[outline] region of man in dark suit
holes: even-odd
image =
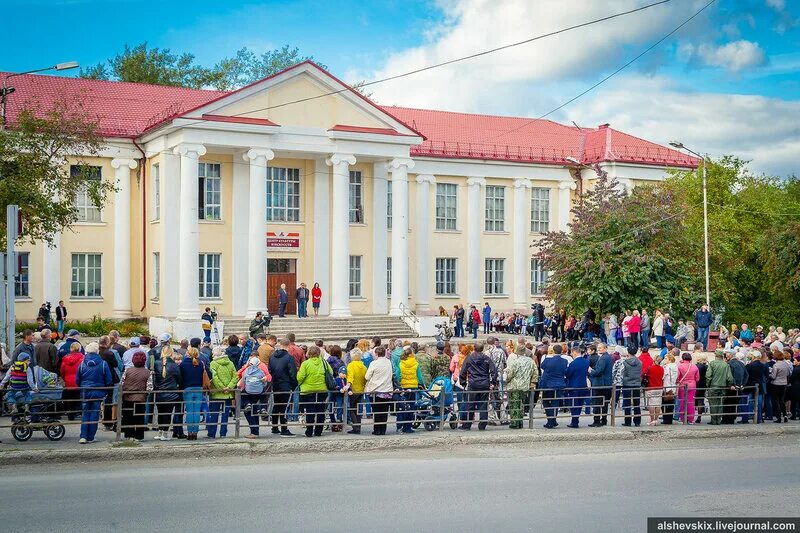
[[[278,293],[279,313],[279,317],[285,317],[285,313],[286,307],[288,303],[288,293],[286,289],[286,285],[281,283]]]
[[[310,293],[305,283],[301,283],[300,286],[296,290],[296,300],[298,305],[297,312],[299,318],[308,318],[307,309],[307,304],[309,299]]]
[[[589,370],[589,378],[592,388],[591,393],[595,400],[594,417],[594,421],[588,427],[598,427],[607,425],[608,410],[611,397],[612,371],[614,362],[607,350],[607,345],[600,342],[597,346],[598,357],[594,367]]]

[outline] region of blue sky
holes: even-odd
[[[372,80],[647,4],[649,0],[435,0],[241,2],[236,0],[150,2],[117,0],[5,0],[4,52],[0,57],[0,70],[17,71],[71,59],[89,66],[112,56],[125,45],[148,41],[151,45],[194,54],[200,63],[210,65],[245,45],[259,53],[288,43],[317,58],[345,81]],[[628,70],[549,118],[589,125],[609,122],[616,127],[664,144],[670,135],[713,155],[735,153],[753,160],[754,169],[783,175],[800,172],[794,161],[800,147],[800,0],[718,0],[708,10]],[[673,0],[667,4],[617,20],[398,81],[373,86],[374,98],[383,103],[466,111],[531,116],[543,114],[602,78],[682,22],[708,0]]]

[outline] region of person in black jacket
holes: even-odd
[[[170,424],[176,419],[175,415],[181,413],[181,395],[180,391],[183,387],[181,372],[177,362],[175,353],[171,346],[167,345],[161,351],[160,358],[155,360],[153,372],[153,384],[155,404],[158,412],[158,419],[159,432],[153,439],[166,441],[171,439],[169,432]],[[182,426],[175,422],[173,426],[173,437],[180,438],[183,433]]]
[[[295,436],[288,430],[286,412],[290,402],[292,393],[297,386],[297,367],[294,359],[287,350],[291,343],[288,339],[282,339],[279,346],[269,358],[268,369],[272,377],[273,397],[274,402],[272,414],[272,433],[285,437],[291,437]]]
[[[745,366],[748,376],[745,393],[748,395],[748,402],[747,413],[752,413],[758,424],[763,421],[763,408],[765,399],[766,385],[769,375],[769,368],[762,362],[760,352],[753,350],[750,355],[754,358]],[[749,423],[749,414],[744,414],[740,423]],[[756,385],[758,388],[758,394],[756,397]],[[756,401],[758,405],[758,409],[756,409]]]
[[[497,368],[494,363],[484,352],[484,343],[480,341],[475,344],[475,351],[465,359],[459,377],[460,382],[467,385],[465,395],[467,397],[466,406],[460,429],[470,431],[475,411],[479,413],[479,422],[478,427],[481,431],[485,430],[488,420],[488,406],[489,390],[496,387],[498,382]]]

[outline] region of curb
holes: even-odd
[[[396,436],[377,438],[328,439],[310,440],[302,439],[253,442],[242,439],[195,444],[151,445],[128,447],[103,444],[67,450],[43,449],[0,451],[0,464],[58,464],[62,463],[127,461],[143,459],[190,459],[199,458],[275,456],[304,453],[314,454],[405,449],[443,449],[464,446],[611,441],[659,441],[792,435],[800,434],[800,426],[769,428],[754,427],[730,429],[709,429],[697,431],[643,429],[639,430],[610,429],[602,432],[587,431],[534,433],[524,429],[513,433],[468,435],[449,433],[441,435],[412,437]]]

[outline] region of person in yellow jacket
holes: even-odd
[[[357,348],[353,348],[350,352],[351,361],[347,366],[347,383],[343,391],[348,396],[348,412],[353,428],[346,433],[355,434],[360,434],[361,426],[361,418],[358,412],[358,406],[364,393],[366,382],[367,367],[362,361],[363,352]]]
[[[232,399],[238,382],[238,377],[236,367],[221,347],[214,347],[213,358],[210,364],[212,392],[210,394],[209,410],[206,423],[208,438],[215,438],[219,427],[220,438],[226,438],[229,413]]]
[[[400,390],[397,411],[397,427],[399,432],[406,433],[414,433],[412,426],[412,422],[414,418],[413,408],[416,400],[416,391],[421,387],[425,386],[420,366],[412,350],[411,346],[405,346],[401,355],[399,363],[395,368],[395,379],[399,386]]]

